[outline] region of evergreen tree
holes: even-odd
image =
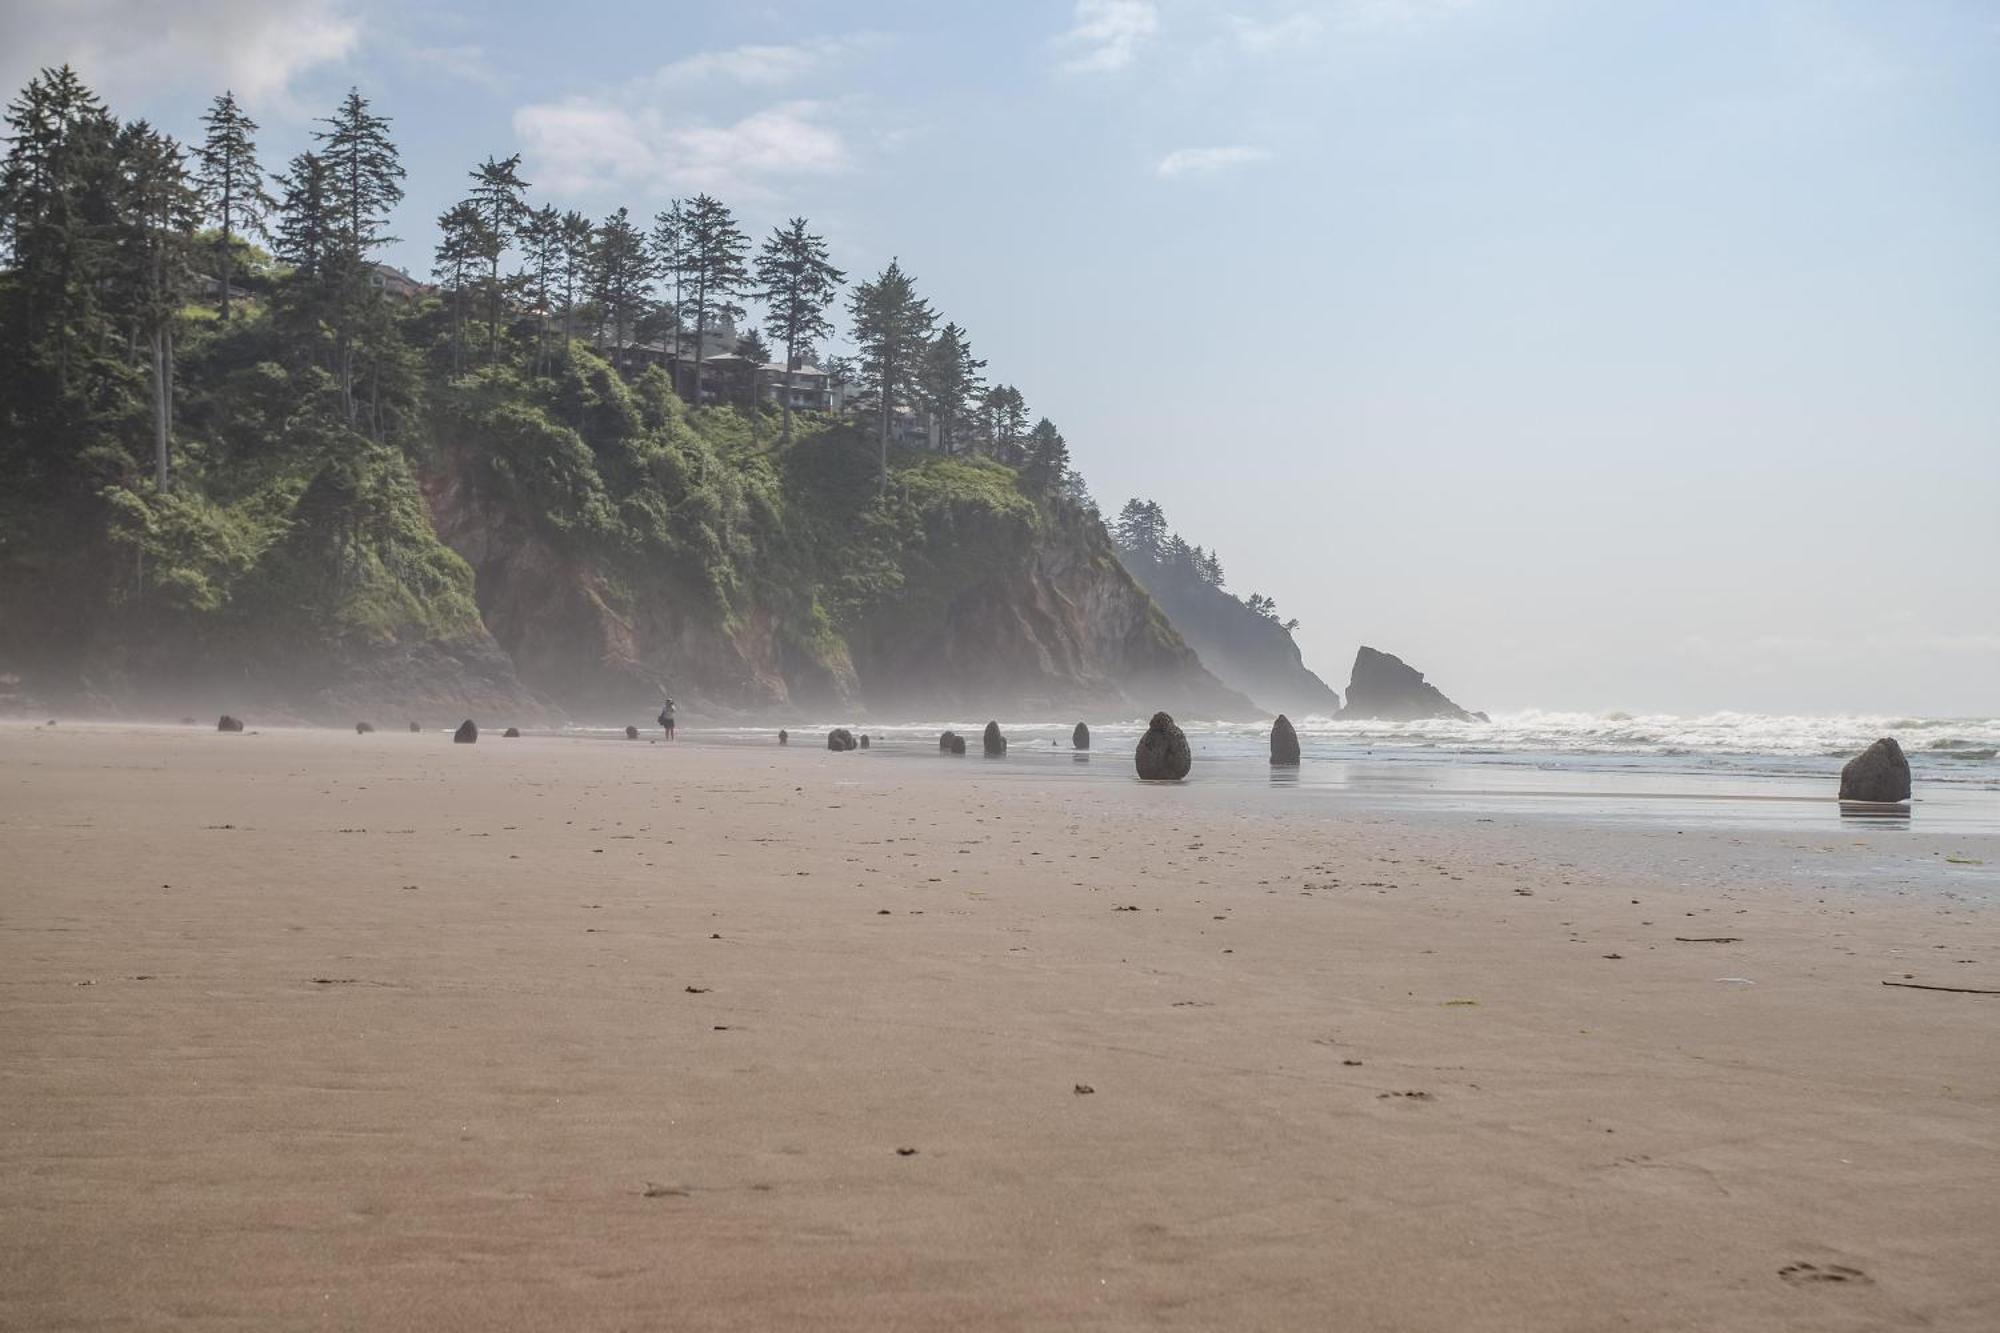
[[[380,438],[379,364],[393,349],[375,344],[374,337],[393,338],[394,323],[383,320],[376,308],[381,298],[372,280],[371,253],[396,239],[385,233],[389,212],[402,199],[404,172],[397,149],[388,136],[389,120],[372,112],[368,101],[352,88],[334,115],[319,122],[327,128],[313,131],[326,171],[332,226],[326,258],[330,266],[335,368],[348,425],[355,426],[359,415],[356,366],[365,354],[370,368],[371,433]]]
[[[927,302],[917,296],[912,282],[894,259],[875,280],[857,285],[848,301],[854,337],[862,355],[858,381],[871,397],[878,413],[878,442],[880,453],[880,490],[887,492],[887,445],[893,412],[907,401],[916,364],[922,355],[936,317]]]
[[[695,369],[692,401],[698,406],[702,403],[707,328],[732,320],[745,312],[734,300],[743,290],[748,280],[744,262],[749,243],[729,209],[712,197],[702,193],[686,206],[680,273],[683,281],[684,299],[680,312],[683,325],[692,322],[695,335]]]
[[[654,226],[649,238],[649,253],[655,275],[666,284],[664,305],[671,320],[676,374],[683,351],[681,313],[682,305],[682,285],[688,216],[681,200],[675,198],[667,209],[655,215]]]
[[[964,422],[985,386],[979,373],[987,363],[972,356],[965,329],[949,322],[926,347],[917,371],[918,398],[936,427],[938,445],[945,453],[955,452]]]
[[[72,389],[77,347],[93,339],[101,318],[102,279],[112,257],[107,236],[113,224],[117,125],[96,97],[68,66],[41,72],[6,109],[8,153],[0,178],[0,236],[13,270],[12,279],[19,304],[16,327],[20,354],[5,379],[19,374],[24,359],[51,376],[55,398]]]
[[[563,253],[563,216],[552,204],[528,213],[520,232],[520,242],[526,266],[523,276],[524,288],[537,314],[537,335],[534,373],[539,376],[547,372],[547,336],[552,297],[561,280]]]
[[[1033,492],[1047,496],[1060,494],[1070,474],[1070,457],[1065,439],[1050,420],[1044,416],[1029,433],[1026,444],[1026,460],[1022,470],[1023,478]]]
[[[128,126],[118,135],[117,254],[113,292],[136,334],[150,348],[154,428],[154,465],[156,489],[163,493],[170,488],[170,439],[172,419],[173,338],[187,290],[188,265],[200,200],[179,144],[141,120]]]
[[[788,443],[791,437],[793,373],[812,342],[831,335],[832,326],[827,314],[846,275],[832,265],[823,238],[808,231],[807,219],[796,217],[774,230],[762,247],[756,261],[756,279],[760,287],[759,296],[768,305],[774,330],[784,346],[786,372],[782,402],[781,438]]]
[[[493,247],[486,219],[476,204],[469,200],[455,205],[438,218],[440,241],[435,251],[433,272],[443,290],[451,315],[452,366],[455,374],[464,369],[463,336],[467,299],[472,277]]]
[[[1113,539],[1124,551],[1157,562],[1161,561],[1170,534],[1164,514],[1157,502],[1134,498],[1124,505],[1112,530]]]
[[[501,256],[518,239],[531,214],[525,196],[528,185],[519,178],[518,169],[521,159],[518,153],[499,161],[490,156],[470,174],[475,186],[466,202],[476,208],[484,224],[485,256],[488,268],[486,292],[488,310],[489,364],[498,360],[498,329],[503,293],[499,270]]]
[[[267,191],[253,136],[259,127],[237,104],[231,92],[224,91],[201,119],[208,132],[197,154],[197,180],[207,217],[219,228],[217,275],[220,284],[219,315],[225,323],[231,318],[231,282],[236,235],[245,234],[268,237],[266,218],[277,203]]]
[[[559,253],[557,274],[561,295],[564,366],[569,365],[573,328],[573,316],[578,296],[591,291],[594,230],[588,217],[572,209],[561,216],[558,245]]]
[[[308,151],[293,158],[286,173],[278,178],[282,191],[276,247],[277,256],[293,267],[296,277],[308,280],[325,279],[333,267],[332,255],[334,227],[330,176],[324,159]]]
[[[600,308],[600,320],[609,319],[614,337],[614,357],[621,363],[625,360],[628,335],[643,312],[650,268],[643,235],[630,223],[628,210],[621,206],[599,226],[594,236],[591,254],[591,297]],[[603,343],[601,322],[598,343]]]

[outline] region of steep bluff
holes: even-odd
[[[1197,578],[1185,565],[1153,560],[1138,551],[1120,550],[1117,554],[1134,578],[1144,587],[1204,665],[1230,687],[1248,696],[1265,712],[1332,716],[1340,707],[1339,695],[1304,664],[1301,652],[1288,629],[1272,617],[1260,613],[1240,599]]]

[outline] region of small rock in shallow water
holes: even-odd
[[[1178,781],[1186,777],[1191,768],[1191,751],[1185,735],[1168,713],[1158,712],[1151,718],[1147,732],[1141,738],[1135,751],[1135,765],[1139,778],[1150,781]]]
[[[1902,803],[1911,799],[1911,768],[1898,742],[1894,738],[1885,737],[1878,740],[1860,755],[1849,761],[1842,771],[1839,790],[1839,800],[1878,803]]]

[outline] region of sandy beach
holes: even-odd
[[[1359,806],[1109,781],[1031,781],[975,758],[828,753],[801,736],[789,750],[427,734],[5,726],[0,746],[0,1327],[269,1329],[1284,1328],[1415,1330],[1993,1330],[2000,1316],[2000,996],[1889,987],[1883,981],[2000,989],[1995,838],[1837,826],[1805,835]]]

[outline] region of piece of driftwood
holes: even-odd
[[[1911,982],[1891,981],[1885,980],[1880,984],[1890,987],[1957,993],[1991,995],[2000,995],[2000,989],[1988,989],[1948,986],[1932,985]]]
[[[1741,937],[1674,937],[1676,942],[1702,943],[1733,943],[1741,941]]]

